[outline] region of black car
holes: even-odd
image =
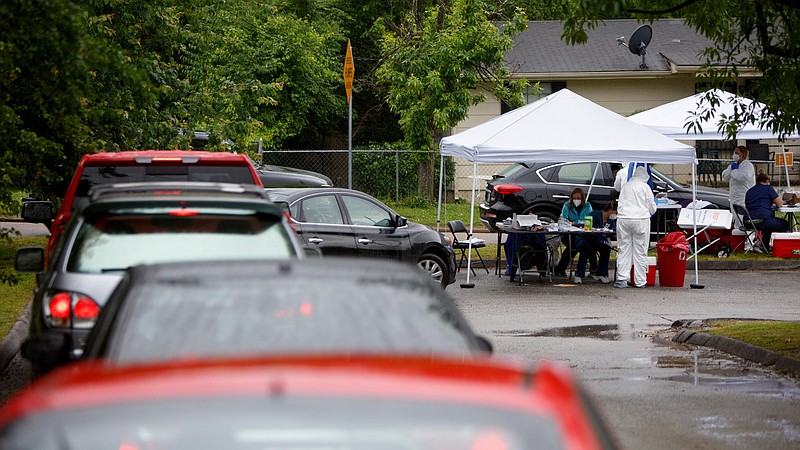
[[[333,183],[331,179],[325,175],[317,172],[289,167],[270,165],[260,165],[256,167],[256,171],[264,187],[270,188],[279,187],[332,187]]]
[[[176,182],[172,183],[131,183],[96,186],[90,193],[85,207],[73,214],[46,270],[44,266],[44,249],[37,247],[22,248],[18,251],[14,266],[20,271],[41,273],[33,301],[29,338],[23,346],[23,355],[32,361],[36,372],[42,373],[52,368],[53,360],[37,360],[38,347],[57,346],[61,351],[57,363],[66,362],[73,351],[80,350],[101,309],[127,268],[137,265],[163,262],[243,259],[296,259],[304,257],[304,251],[280,209],[268,200],[262,187],[219,183]]]
[[[131,268],[111,296],[89,338],[83,358],[102,358],[113,364],[123,364],[164,361],[186,357],[196,358],[307,353],[362,354],[374,353],[475,355],[491,351],[489,341],[476,335],[451,299],[423,272],[412,265],[389,261],[371,261],[346,258],[316,258],[303,260],[268,261],[254,260],[160,264]]]
[[[441,233],[427,226],[409,221],[376,199],[359,191],[342,188],[304,188],[300,189],[268,189],[270,198],[277,203],[282,204],[291,216],[291,222],[302,242],[309,249],[317,249],[325,256],[348,256],[391,259],[414,263],[427,271],[443,288],[455,281],[455,254],[452,247]]]
[[[571,190],[576,187],[581,187],[587,192],[591,184],[589,200],[594,209],[600,209],[609,202],[618,198],[618,192],[613,188],[616,174],[624,164],[616,162],[601,162],[595,174],[596,162],[538,162],[536,163],[516,163],[507,167],[487,182],[484,201],[480,206],[480,220],[490,231],[496,231],[495,224],[515,214],[528,214],[532,213],[553,221],[558,219],[563,205],[570,197]],[[666,193],[668,198],[680,203],[692,201],[692,185],[680,183],[652,167],[653,180],[655,193]],[[725,190],[697,186],[697,199],[710,202],[712,207],[729,209],[729,193]]]

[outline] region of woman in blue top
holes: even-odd
[[[580,285],[585,274],[586,264],[588,259],[591,247],[590,242],[584,236],[570,235],[562,235],[562,242],[566,245],[568,250],[563,252],[555,270],[555,275],[566,276],[566,269],[576,250],[579,254],[577,267],[573,282]],[[592,206],[586,201],[584,192],[581,188],[577,187],[571,191],[570,200],[566,202],[562,208],[560,219],[565,221],[570,224],[583,227],[585,217],[592,213]]]
[[[773,206],[779,208],[783,206],[782,200],[776,191],[770,184],[770,177],[763,172],[760,172],[756,177],[756,184],[748,190],[745,196],[745,206],[752,220],[756,220],[761,219],[762,221],[756,224],[756,229],[762,230],[762,241],[769,250],[770,239],[773,232],[785,232],[789,230],[789,223],[784,219],[773,217]]]

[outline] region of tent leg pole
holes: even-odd
[[[444,160],[444,156],[440,154],[440,172],[438,192],[437,215],[436,226],[437,224],[437,231],[441,230],[440,229],[441,217],[442,192],[443,188],[443,178]]]
[[[471,191],[470,220],[469,232],[471,237],[473,233],[473,225],[475,192],[475,188],[477,173],[477,159],[473,163],[473,171]],[[467,281],[459,286],[462,288],[474,288],[475,284],[470,282],[471,266],[471,261],[472,239],[470,239],[468,247],[468,256],[467,260],[468,264],[467,269]]]
[[[697,214],[696,209],[696,203],[697,199],[696,192],[696,159],[692,164],[692,179],[693,221],[693,231],[695,236],[694,241],[694,252],[695,254],[694,261],[695,283],[690,284],[690,289],[702,289],[705,287],[699,283],[698,260],[699,259],[697,239],[697,222],[696,218]]]

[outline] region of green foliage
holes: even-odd
[[[503,54],[512,46],[512,37],[525,28],[524,16],[519,12],[501,29],[489,20],[486,12],[487,4],[479,0],[455,0],[449,4],[441,3],[424,11],[410,11],[397,24],[384,21],[377,23],[382,30],[381,51],[385,58],[377,72],[378,80],[388,86],[388,102],[392,110],[400,115],[400,127],[410,148],[424,150],[433,148],[435,132],[450,129],[466,117],[469,108],[483,101],[487,91],[515,106],[522,105],[523,81],[508,81],[509,70],[503,65]]]
[[[592,0],[574,0],[575,6],[565,21],[563,37],[569,44],[582,44],[588,39],[585,29],[594,29],[602,19],[624,17],[627,13],[646,22],[663,17],[682,17],[691,26],[714,42],[714,46],[705,50],[705,78],[712,87],[723,89],[732,81],[736,80],[743,69],[754,69],[763,75],[753,81],[745,94],[765,104],[768,108],[766,118],[756,115],[753,110],[741,107],[730,117],[726,117],[720,127],[731,137],[741,124],[754,123],[785,137],[800,125],[800,92],[797,88],[800,80],[800,5],[796,2],[749,0],[729,0],[721,1],[699,0],[678,3],[670,0],[612,0],[600,2]],[[713,107],[718,100],[708,95],[703,102],[706,107]],[[704,119],[701,115],[695,118],[695,122]]]

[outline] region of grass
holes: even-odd
[[[784,356],[800,359],[800,322],[792,322],[752,320],[726,320],[722,321],[712,321],[710,330],[706,331],[710,334],[728,337],[777,352]]]
[[[47,237],[13,237],[10,242],[0,241],[0,272],[5,276],[14,276],[19,279],[15,285],[6,282],[0,283],[0,336],[4,337],[10,330],[32,297],[32,293],[35,286],[35,274],[20,274],[15,272],[13,266],[14,255],[19,247],[26,246],[46,246]]]

